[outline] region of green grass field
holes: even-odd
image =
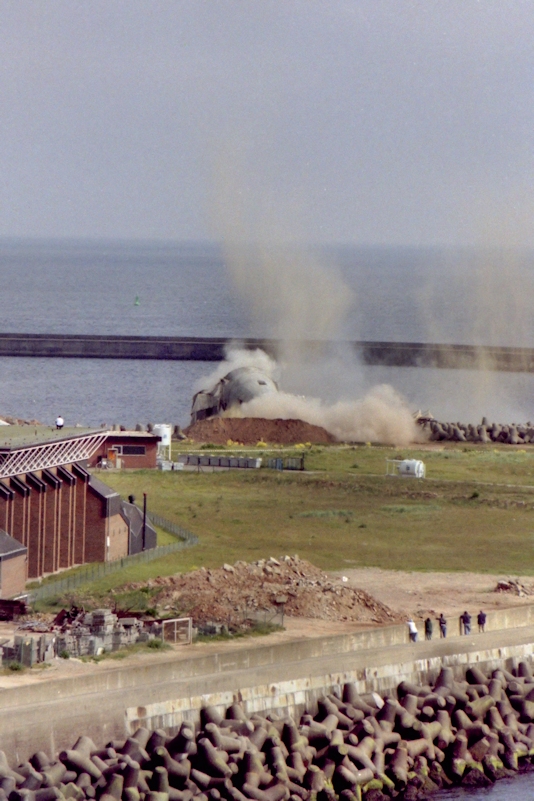
[[[515,574],[534,574],[534,450],[522,451],[503,448],[449,447],[439,451],[395,450],[382,447],[313,447],[305,451],[306,472],[238,471],[215,473],[141,471],[105,474],[104,480],[125,497],[132,492],[138,497],[147,491],[149,508],[199,535],[201,545],[114,576],[113,584],[193,569],[200,566],[214,567],[241,559],[248,560],[294,552],[326,569],[368,566],[407,570],[466,570]],[[422,458],[428,467],[426,481],[385,477],[385,458]]]

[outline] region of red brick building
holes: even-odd
[[[45,427],[11,427],[0,430],[0,528],[27,550],[24,579],[34,578],[79,564],[96,561],[110,561],[129,554],[130,524],[122,512],[120,495],[91,475],[82,465],[87,464],[96,451],[104,446],[109,432],[78,429],[58,430]],[[5,597],[2,587],[0,593]]]
[[[156,463],[158,448],[161,437],[148,432],[126,431],[112,431],[107,433],[106,438],[88,460],[88,467],[108,466],[114,468],[133,469],[156,468]]]

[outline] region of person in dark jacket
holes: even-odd
[[[461,630],[463,626],[463,632],[460,632],[466,635],[470,635],[471,631],[471,615],[466,611],[460,616]]]
[[[426,640],[430,640],[432,639],[433,627],[432,621],[430,617],[427,617],[424,622],[425,634],[425,638]]]
[[[442,638],[446,638],[447,634],[447,621],[443,614],[444,613],[440,613],[438,620],[440,631],[440,637]]]
[[[478,629],[479,633],[484,633],[485,631],[485,626],[487,617],[485,613],[481,610],[480,610],[478,614],[477,619]]]

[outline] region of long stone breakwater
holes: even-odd
[[[224,349],[230,338],[56,334],[2,333],[0,337],[0,356],[21,357],[134,359],[220,361],[224,356]],[[525,348],[423,343],[355,341],[348,342],[307,341],[296,343],[303,358],[325,357],[342,347],[353,350],[364,364],[409,367],[429,367],[449,369],[482,369],[519,372],[534,372],[534,348]],[[260,348],[274,356],[280,351],[280,342],[273,339],[247,338],[239,341],[248,349]]]
[[[124,741],[111,741],[99,748],[88,736],[80,736],[73,746],[50,758],[42,751],[35,752],[28,761],[12,768],[0,752],[0,799],[7,801],[54,801],[64,799],[111,801],[361,801],[382,801],[397,797],[413,801],[452,785],[485,786],[530,766],[534,756],[534,680],[529,663],[521,660],[513,673],[501,668],[488,673],[475,666],[468,667],[463,680],[455,680],[452,668],[443,666],[433,686],[402,681],[394,691],[382,697],[374,693],[360,695],[354,683],[345,683],[341,694],[324,694],[298,723],[290,717],[267,712],[247,715],[244,705],[235,700],[222,714],[215,706],[203,706],[198,725],[186,720],[172,733],[140,727]]]

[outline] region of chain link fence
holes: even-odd
[[[28,596],[30,601],[43,600],[69,591],[135,564],[153,561],[167,555],[197,544],[199,540],[197,536],[160,516],[147,512],[147,516],[153,524],[163,529],[177,538],[176,542],[161,546],[105,563],[92,563],[70,575],[49,582],[29,591]]]

